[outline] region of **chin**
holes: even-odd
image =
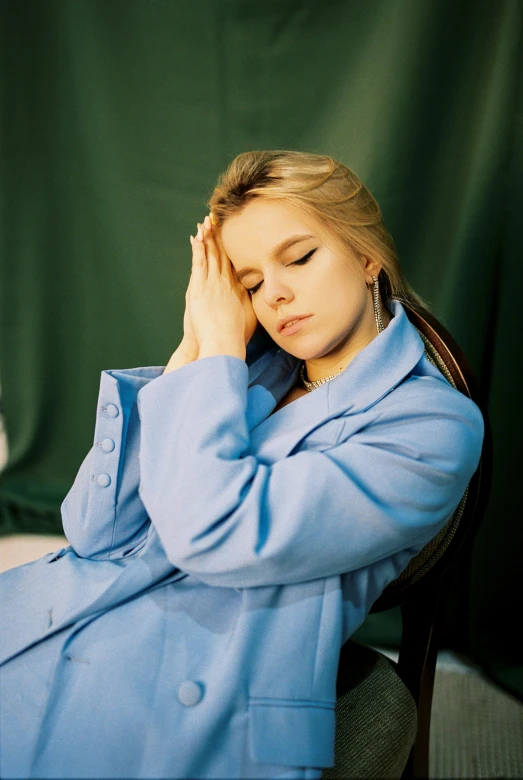
[[[273,340],[284,350],[298,359],[303,360],[313,360],[324,356],[332,349],[332,345],[326,345],[299,343],[298,339],[294,340],[294,343],[291,343],[291,338],[276,340],[273,336]]]

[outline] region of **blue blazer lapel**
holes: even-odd
[[[370,407],[402,381],[414,368],[424,354],[423,342],[398,301],[393,301],[391,306],[393,316],[387,328],[361,351],[339,377],[319,387],[272,414],[273,409],[296,382],[302,361],[281,349],[272,349],[260,360],[250,367],[247,412],[252,448],[264,460],[272,462],[289,454],[315,428],[336,417],[355,414]]]
[[[376,403],[407,377],[414,369],[424,354],[423,342],[416,329],[410,322],[400,302],[393,299],[391,307],[393,316],[387,328],[367,345],[354,359],[340,377],[327,384],[329,414],[338,415],[342,413],[354,414],[364,411]]]

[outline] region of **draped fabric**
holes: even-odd
[[[185,292],[190,272],[190,235],[207,212],[206,204],[218,175],[237,153],[251,149],[288,148],[330,154],[355,170],[377,197],[410,282],[447,326],[469,358],[488,406],[494,434],[495,468],[491,501],[468,563],[457,576],[446,609],[445,642],[467,652],[506,688],[523,695],[523,673],[515,627],[522,608],[517,568],[522,539],[518,501],[514,499],[521,429],[515,363],[520,348],[519,291],[522,287],[521,232],[523,159],[522,70],[523,3],[518,0],[372,0],[263,0],[4,0],[0,7],[1,106],[0,161],[0,381],[10,457],[0,480],[0,533],[61,531],[59,507],[92,440],[96,399],[101,369],[165,364],[181,339]],[[371,615],[361,636],[384,641],[397,637],[397,620]]]

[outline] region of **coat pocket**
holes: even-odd
[[[257,698],[249,699],[249,747],[252,760],[258,763],[280,764],[286,766],[323,767],[334,766],[335,704],[327,702]]]

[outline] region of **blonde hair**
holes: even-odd
[[[214,224],[221,227],[227,219],[239,213],[253,198],[264,198],[283,202],[305,216],[312,217],[318,225],[319,233],[342,246],[348,246],[361,255],[376,259],[382,267],[379,276],[380,292],[383,301],[387,306],[391,298],[396,298],[417,310],[426,309],[427,305],[410,287],[400,266],[394,241],[383,223],[380,207],[370,192],[353,171],[330,156],[289,150],[247,151],[235,157],[220,177],[208,204]]]

